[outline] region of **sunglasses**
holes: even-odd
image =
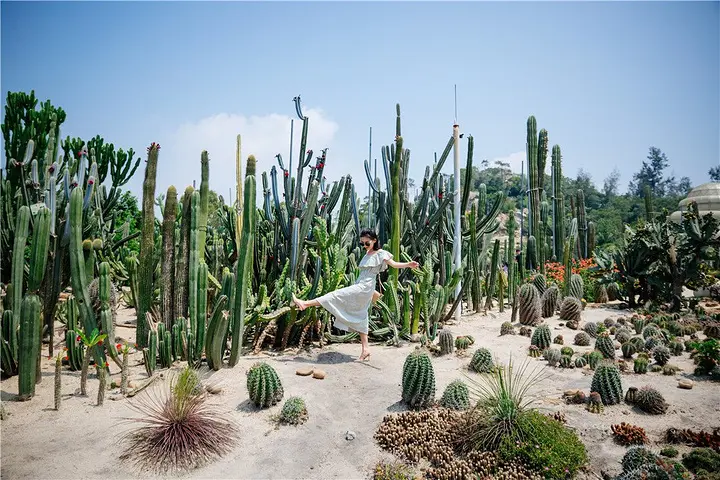
[[[360,245],[360,246],[367,247],[372,246],[372,242],[362,242],[361,240]]]

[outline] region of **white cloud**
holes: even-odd
[[[504,157],[495,158],[490,162],[490,166],[494,166],[495,162],[498,161],[510,164],[510,168],[513,173],[520,173],[522,168],[523,163],[526,162],[526,151],[519,151],[521,152],[516,152]]]
[[[161,146],[157,180],[156,196],[164,192],[169,185],[175,185],[180,195],[195,180],[197,189],[200,184],[200,158],[202,150],[207,150],[210,160],[210,188],[228,200],[230,188],[235,196],[236,179],[235,166],[236,136],[241,134],[241,156],[243,175],[247,157],[252,154],[257,158],[257,184],[258,196],[262,191],[261,172],[270,170],[273,165],[278,165],[275,157],[279,152],[288,168],[291,116],[276,114],[249,117],[239,114],[220,113],[215,115],[180,125]],[[339,127],[320,108],[305,108],[303,112],[309,119],[308,148],[314,148],[315,155],[320,155],[320,148],[331,147]],[[293,170],[297,165],[302,127],[302,121],[295,117],[294,127]]]

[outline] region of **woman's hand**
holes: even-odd
[[[419,268],[420,265],[419,264],[417,261],[410,261],[412,262],[408,262],[407,265],[408,268],[415,269]]]

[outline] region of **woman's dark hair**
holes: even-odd
[[[373,250],[379,250],[379,243],[377,235],[374,230],[368,229],[363,229],[360,233],[359,237],[365,237],[370,238],[370,239],[375,241],[374,245],[373,246]]]

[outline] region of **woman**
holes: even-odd
[[[415,261],[404,263],[394,261],[392,254],[379,248],[377,234],[371,230],[363,230],[360,234],[360,244],[367,252],[359,264],[360,274],[355,284],[328,293],[315,299],[303,301],[298,299],[293,295],[293,303],[302,311],[309,307],[321,306],[335,317],[335,327],[345,331],[353,331],[359,333],[362,345],[362,349],[359,360],[363,361],[369,359],[370,355],[368,341],[368,313],[371,302],[375,301],[381,296],[375,289],[377,275],[388,267],[399,268],[416,268],[420,265]]]

